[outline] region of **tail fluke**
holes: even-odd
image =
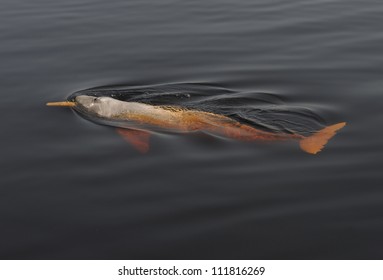
[[[331,138],[335,135],[337,131],[344,127],[346,125],[345,121],[340,123],[336,124],[329,126],[328,126],[321,130],[308,137],[306,137],[300,141],[300,145],[301,149],[308,153],[313,154],[315,154],[321,151],[322,149]]]

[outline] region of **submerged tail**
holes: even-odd
[[[310,136],[304,138],[300,141],[300,145],[301,149],[308,153],[313,154],[315,154],[321,151],[322,149],[331,138],[335,135],[337,131],[344,127],[347,124],[344,122],[340,123],[325,127],[325,128],[317,132]]]

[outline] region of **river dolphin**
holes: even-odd
[[[98,97],[83,95],[78,95],[73,101],[55,102],[50,102],[46,104],[49,106],[60,106],[71,107],[78,112],[89,115],[108,120],[119,121],[126,121],[130,124],[129,129],[123,128],[117,128],[118,133],[138,150],[142,152],[147,152],[149,148],[150,131],[159,128],[179,132],[188,132],[203,131],[229,138],[245,141],[251,141],[262,140],[266,141],[283,140],[298,140],[302,150],[311,154],[316,154],[321,151],[327,142],[335,135],[338,130],[344,127],[346,123],[342,122],[328,126],[308,136],[292,133],[276,133],[260,130],[223,115],[173,106],[155,106],[142,103],[121,101],[110,97]]]

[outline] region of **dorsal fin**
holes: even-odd
[[[125,129],[121,128],[117,128],[117,132],[128,142],[137,150],[142,153],[145,153],[149,151],[149,145],[150,133],[145,131],[137,130]]]

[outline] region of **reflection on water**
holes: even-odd
[[[125,1],[71,0],[60,3],[43,1],[33,3],[22,1],[4,1],[0,14],[0,53],[2,64],[0,68],[2,146],[0,188],[1,258],[142,259],[240,258],[245,259],[361,259],[382,258],[383,205],[382,176],[382,106],[383,38],[381,18],[383,4],[377,1],[299,1],[186,1]],[[300,152],[295,143],[246,143],[199,135],[153,135],[150,153],[142,155],[131,148],[110,128],[96,125],[63,108],[53,110],[44,106],[47,101],[62,100],[73,92],[100,94],[113,92],[116,97],[153,104],[172,104],[219,113],[268,131],[310,133],[326,125],[346,120],[348,124],[326,147],[325,151],[314,157]]]

